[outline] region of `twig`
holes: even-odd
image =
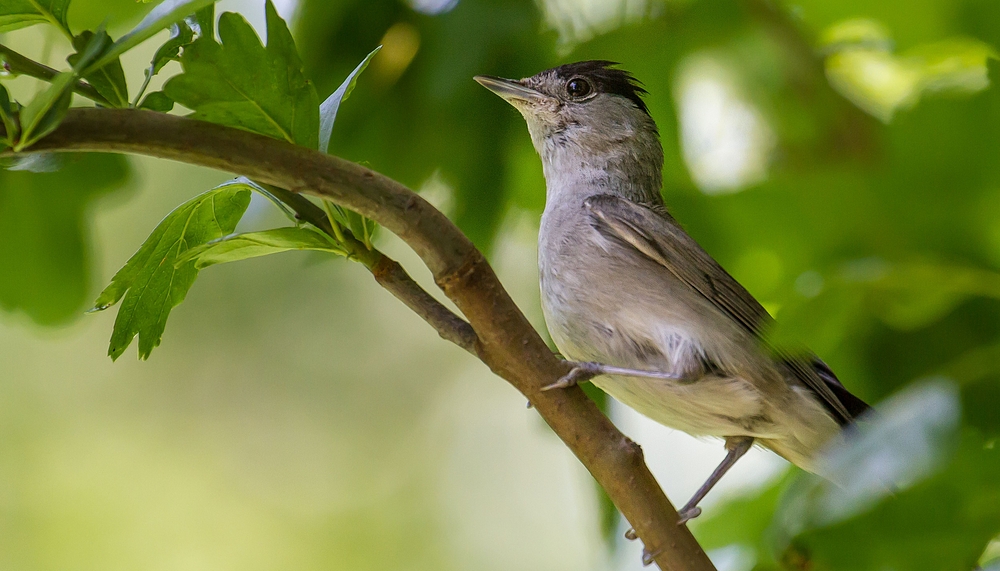
[[[22,74],[50,83],[60,72],[50,67],[30,59],[1,44],[0,45],[0,60],[3,60],[11,73]],[[105,107],[112,107],[109,101],[104,97],[90,84],[81,80],[74,85],[74,92],[88,98]]]
[[[376,249],[369,250],[346,229],[341,229],[342,239],[351,250],[352,256],[368,268],[377,282],[435,329],[442,338],[477,356],[477,336],[471,325],[456,315],[427,292],[409,276],[400,264]],[[265,185],[268,191],[291,208],[299,219],[306,221],[332,236],[334,232],[330,222],[323,210],[303,196],[272,185]]]
[[[484,363],[526,395],[537,411],[587,468],[638,533],[662,570],[713,571],[714,566],[685,526],[678,526],[678,515],[644,464],[641,448],[619,432],[578,387],[560,391],[541,392],[541,388],[568,373],[568,366],[554,356],[508,295],[484,257],[447,217],[400,183],[349,161],[249,132],[170,115],[146,111],[101,109],[72,109],[58,129],[32,146],[29,152],[58,151],[124,152],[171,159],[239,174],[293,191],[320,195],[372,219],[407,242],[424,261],[447,296],[458,306],[478,335],[477,354]]]

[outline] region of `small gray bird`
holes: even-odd
[[[764,308],[679,226],[665,208],[661,195],[663,156],[658,131],[641,96],[647,93],[633,76],[607,61],[586,61],[557,67],[519,81],[478,75],[475,80],[513,105],[525,118],[534,147],[542,159],[546,186],[546,205],[541,218],[538,255],[542,308],[549,332],[563,356],[575,363],[571,373],[547,388],[567,387],[588,379],[616,399],[658,422],[694,435],[724,437],[728,455],[680,513],[681,524],[701,513],[698,502],[755,442],[808,471],[816,471],[816,453],[869,406],[846,390],[827,365],[814,356],[783,354],[761,338],[771,318]]]

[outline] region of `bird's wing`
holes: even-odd
[[[763,342],[762,331],[771,320],[770,316],[754,297],[744,288],[685,232],[669,214],[652,209],[613,195],[596,195],[585,200],[585,206],[590,213],[593,226],[606,237],[631,247],[668,270],[680,280],[709,300],[713,305]],[[818,396],[823,404],[843,423],[849,422],[853,417],[826,381],[812,365],[810,361],[779,354],[780,359],[801,382]]]

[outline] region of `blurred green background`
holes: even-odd
[[[991,0],[808,0],[780,4],[759,0],[289,0],[275,3],[292,25],[310,76],[325,97],[376,44],[384,46],[339,114],[330,150],[407,183],[449,214],[488,255],[523,310],[541,330],[533,247],[545,191],[540,167],[518,114],[470,80],[477,73],[522,77],[566,61],[615,59],[645,83],[666,151],[664,198],[675,217],[778,318],[777,339],[808,346],[824,358],[850,389],[873,404],[914,386],[937,387],[944,400],[910,398],[902,434],[917,434],[922,422],[950,418],[947,397],[959,406],[930,468],[892,497],[878,497],[836,522],[807,515],[832,494],[767,452],[754,451],[706,502],[706,516],[692,525],[722,569],[971,569],[977,562],[996,570],[1000,527],[1000,158],[1000,72],[993,49],[1000,46],[1000,4]],[[312,255],[288,254],[208,269],[173,315],[161,346],[147,363],[105,358],[113,314],[82,315],[101,288],[170,209],[228,176],[169,162],[105,156],[58,157],[48,173],[0,172],[0,570],[93,569],[638,569],[640,546],[619,539],[624,523],[610,521],[588,475],[512,389],[432,331],[376,285],[360,266]],[[722,447],[659,427],[612,403],[611,417],[646,449],[646,457],[672,500],[682,503],[721,457]],[[107,20],[117,36],[150,8],[130,0],[74,0],[69,20],[75,32]],[[59,68],[70,46],[57,34],[37,26],[4,35],[3,43]],[[433,290],[417,259],[384,232],[378,243]],[[133,91],[157,41],[122,58]],[[263,33],[263,2],[223,0],[218,9],[240,11]],[[254,201],[244,224],[255,227],[281,223],[265,203]],[[22,100],[39,88],[30,78],[0,78]],[[872,448],[908,449],[890,431]]]

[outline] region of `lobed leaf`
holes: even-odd
[[[170,311],[183,300],[197,276],[198,270],[193,261],[177,265],[177,260],[188,250],[232,233],[250,202],[251,188],[244,183],[230,182],[200,195],[178,207],[164,218],[139,249],[115,275],[96,301],[93,311],[103,310],[122,300],[122,304],[116,319],[109,347],[109,356],[116,360],[138,335],[139,359],[147,359],[153,348],[159,345]]]
[[[288,227],[263,231],[240,234],[224,237],[189,250],[175,262],[180,265],[193,261],[196,268],[201,269],[212,265],[231,262],[293,250],[303,250],[324,251],[346,256],[347,252],[324,234],[308,227]]]
[[[193,117],[267,135],[310,148],[317,148],[319,127],[318,99],[315,89],[305,77],[292,37],[285,23],[278,15],[272,3],[266,2],[267,46],[263,46],[250,24],[240,14],[224,13],[218,23],[221,44],[207,36],[186,48],[181,58],[184,73],[171,79],[164,88],[164,92],[175,101],[195,111]]]
[[[72,37],[67,20],[68,9],[70,0],[0,0],[0,33],[6,32],[40,23],[50,23],[57,26],[68,36]]]

